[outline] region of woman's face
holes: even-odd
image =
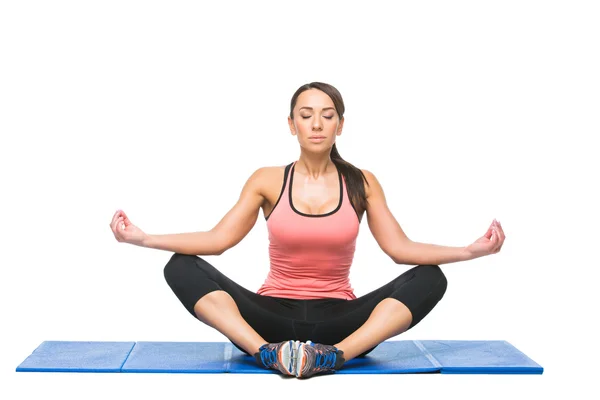
[[[294,117],[293,121],[288,115],[288,121],[292,135],[296,135],[301,146],[308,150],[317,152],[326,150],[329,151],[335,142],[337,136],[341,135],[343,123],[343,118],[340,122],[339,116],[336,111],[333,102],[329,96],[323,92],[317,89],[310,89],[303,92],[298,96],[293,112]],[[317,138],[318,135],[323,138]]]

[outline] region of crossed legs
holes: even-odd
[[[240,349],[251,355],[256,353],[262,344],[297,339],[296,332],[290,318],[280,316],[277,311],[278,304],[273,303],[273,299],[249,291],[232,281],[200,257],[175,253],[164,269],[165,278],[175,294],[193,316],[221,333]],[[313,341],[334,345],[344,352],[345,361],[367,353],[380,343],[409,329],[421,320],[440,300],[446,289],[446,279],[438,266],[418,266],[407,271],[391,282],[357,300],[343,301],[333,305],[331,310],[335,317],[313,330],[314,336]]]

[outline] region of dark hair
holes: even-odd
[[[345,160],[340,155],[334,142],[330,155],[331,159],[346,180],[350,201],[360,219],[362,218],[362,214],[366,207],[367,203],[364,183],[368,184],[366,178],[361,170]],[[345,108],[341,94],[336,88],[329,84],[321,82],[313,82],[300,86],[292,97],[290,108],[290,118],[294,119],[293,110],[300,94],[305,91],[311,89],[317,89],[325,93],[330,97],[339,116],[340,120],[343,118]]]

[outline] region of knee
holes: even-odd
[[[441,268],[437,265],[418,265],[415,269],[415,273],[423,279],[427,281],[431,287],[431,291],[436,293],[440,300],[446,291],[447,287],[447,279]]]
[[[167,282],[172,282],[176,279],[180,278],[182,274],[184,274],[186,269],[187,269],[191,266],[195,265],[195,260],[197,256],[178,253],[174,253],[171,257],[167,263],[164,268],[164,276]]]

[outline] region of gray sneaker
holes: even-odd
[[[329,372],[333,372],[341,368],[345,360],[343,357],[343,351],[339,350],[334,346],[315,343],[308,341],[305,343],[297,342],[296,360],[295,367],[295,376],[299,378],[308,378],[318,373]]]
[[[295,375],[296,359],[297,342],[291,340],[279,343],[268,343],[261,346],[258,352],[254,356],[259,365],[269,368],[278,370],[285,375]]]

